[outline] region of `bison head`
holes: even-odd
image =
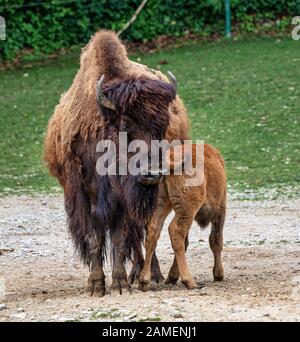
[[[168,108],[171,101],[175,99],[177,86],[176,79],[172,73],[168,71],[169,83],[158,80],[150,79],[134,79],[111,82],[104,85],[104,74],[100,79],[97,86],[97,100],[103,114],[108,123],[110,131],[107,137],[116,136],[116,133],[124,132],[127,133],[127,143],[142,141],[146,146],[144,155],[141,155],[141,160],[145,161],[144,165],[140,165],[141,174],[135,176],[135,180],[145,185],[152,185],[159,182],[163,173],[161,169],[161,156],[153,155],[154,151],[151,151],[151,141],[160,141],[165,138],[166,131],[169,125],[170,117]],[[153,158],[160,161],[153,168]],[[133,153],[128,151],[127,160],[131,158]],[[119,160],[124,156],[119,155]]]

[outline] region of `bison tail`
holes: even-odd
[[[196,221],[201,228],[206,228],[209,224],[211,222],[212,216],[211,210],[209,206],[206,204],[204,204],[199,210],[196,215],[195,218]]]

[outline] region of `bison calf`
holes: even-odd
[[[173,249],[175,254],[175,258],[167,279],[165,283],[176,283],[180,275],[182,281],[188,289],[192,289],[197,286],[189,270],[185,255],[188,238],[188,233],[194,219],[203,229],[211,222],[211,233],[209,239],[210,247],[214,255],[214,259],[213,276],[215,281],[221,281],[224,275],[224,271],[222,263],[221,254],[223,243],[223,230],[226,208],[226,178],[223,159],[218,150],[205,143],[203,156],[197,156],[197,150],[196,145],[192,145],[191,153],[188,155],[184,152],[183,145],[177,146],[171,150],[169,161],[171,174],[165,177],[160,185],[160,192],[158,205],[147,228],[147,234],[145,246],[146,250],[146,257],[144,266],[139,279],[139,288],[144,291],[147,291],[151,276],[151,259],[154,252],[165,220],[173,208],[175,215],[169,226],[169,233]],[[196,165],[201,170],[200,174],[202,179],[200,184],[193,186],[188,185],[188,180],[192,178],[191,173],[187,173],[186,158],[190,156],[190,166],[196,171]],[[183,166],[184,172],[180,175],[176,175],[172,171],[178,167],[175,156],[179,154],[182,154],[184,162],[180,162]],[[196,163],[196,158],[200,158],[200,164],[198,159]]]

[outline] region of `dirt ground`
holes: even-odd
[[[127,321],[264,321],[300,321],[300,199],[277,201],[229,201],[227,219],[225,227],[225,243],[224,252],[225,280],[220,283],[213,283],[212,272],[213,257],[208,244],[209,229],[201,231],[196,224],[191,229],[188,261],[199,288],[191,291],[186,290],[182,284],[153,286],[150,292],[142,293],[133,285],[133,293],[121,296],[113,296],[108,292],[106,296],[101,298],[89,297],[85,292],[88,271],[74,254],[72,243],[67,231],[62,197],[22,197],[0,198],[0,321]],[[163,273],[166,276],[173,259],[173,254],[165,226],[157,251]],[[109,264],[106,268],[107,286],[111,281]]]

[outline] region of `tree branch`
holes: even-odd
[[[120,36],[124,31],[128,29],[128,28],[136,19],[139,14],[146,4],[147,2],[147,0],[143,0],[142,2],[135,12],[132,17],[121,30],[118,31],[117,35]]]

